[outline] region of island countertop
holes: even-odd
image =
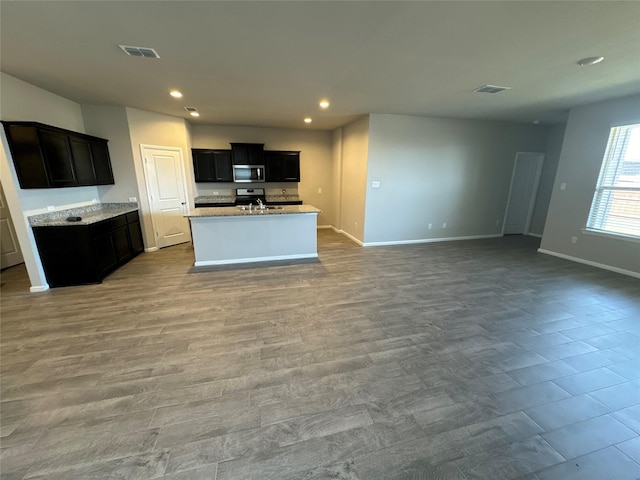
[[[269,208],[261,209],[254,207],[250,210],[242,208],[238,206],[228,207],[208,207],[192,209],[187,212],[183,217],[190,218],[221,217],[231,217],[262,216],[297,214],[320,214],[321,210],[311,205],[285,205],[276,207],[270,205]]]

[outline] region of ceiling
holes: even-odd
[[[0,1],[1,71],[81,104],[121,105],[187,118],[191,123],[333,129],[367,113],[377,113],[549,123],[563,122],[570,107],[640,92],[640,2],[526,1],[438,1],[418,2],[390,1],[279,2],[273,1]],[[117,44],[155,48],[161,59],[127,57]],[[485,84],[508,86],[512,89],[496,95],[472,93],[474,89]],[[588,68],[576,65],[579,58],[603,55],[606,61]],[[167,94],[172,87],[181,90],[185,96],[177,101]],[[196,107],[202,115],[193,120],[183,108]],[[322,112],[317,103],[326,97],[332,105]],[[308,115],[314,122],[306,126],[301,120]]]

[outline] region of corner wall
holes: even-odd
[[[189,168],[191,155],[189,150],[190,144],[186,122],[184,119],[127,107],[126,114],[129,131],[135,176],[139,193],[138,198],[140,207],[144,241],[146,249],[157,249],[157,244],[152,222],[141,149],[141,145],[147,145],[179,148],[182,152],[185,174],[185,181],[187,185],[187,201],[190,207],[193,207],[193,169]]]
[[[47,206],[53,205],[57,209],[67,208],[71,205],[89,204],[95,199],[99,199],[98,187],[86,187],[43,189],[20,189],[4,130],[1,130],[2,152],[0,152],[0,176],[9,208],[31,284],[31,291],[47,290],[48,286],[31,229],[28,225],[27,216],[47,211]],[[0,73],[0,119],[18,121],[34,121],[79,132],[85,132],[85,128],[80,105],[76,103],[13,77],[4,73]]]
[[[541,246],[541,251],[581,262],[640,276],[640,243],[611,236],[596,235],[584,232],[611,127],[620,125],[640,123],[640,94],[571,109],[569,116],[558,168]],[[571,244],[571,236],[577,237],[577,244]],[[566,183],[566,190],[560,190],[560,183]]]
[[[501,235],[502,227],[516,152],[546,152],[548,127],[512,123],[375,114],[370,116],[368,168],[366,180],[366,216],[364,238],[366,244],[393,243]],[[380,182],[380,188],[372,188],[373,181]]]
[[[352,238],[361,243],[365,242],[365,210],[367,206],[367,173],[369,158],[370,126],[370,116],[365,116],[343,127],[341,140],[342,148],[342,163],[341,180],[339,196],[341,225],[339,229]]]

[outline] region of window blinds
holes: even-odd
[[[595,192],[587,224],[587,229],[632,236],[640,238],[640,124],[616,127],[612,128],[610,134]]]

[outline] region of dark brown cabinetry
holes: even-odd
[[[268,182],[300,182],[300,151],[265,151],[265,180]]]
[[[113,184],[114,181],[107,144],[107,140],[91,136],[33,122],[3,122],[11,153],[20,185],[22,189],[73,187],[80,186]]]
[[[192,149],[192,153],[194,168],[195,182],[233,182],[233,176],[231,154],[231,150]]]
[[[138,211],[120,215],[113,218],[88,225],[36,226],[33,230],[47,280],[51,287],[100,283],[104,277],[142,252],[144,248]]]
[[[232,161],[234,165],[264,165],[264,144],[250,143],[231,143]]]

